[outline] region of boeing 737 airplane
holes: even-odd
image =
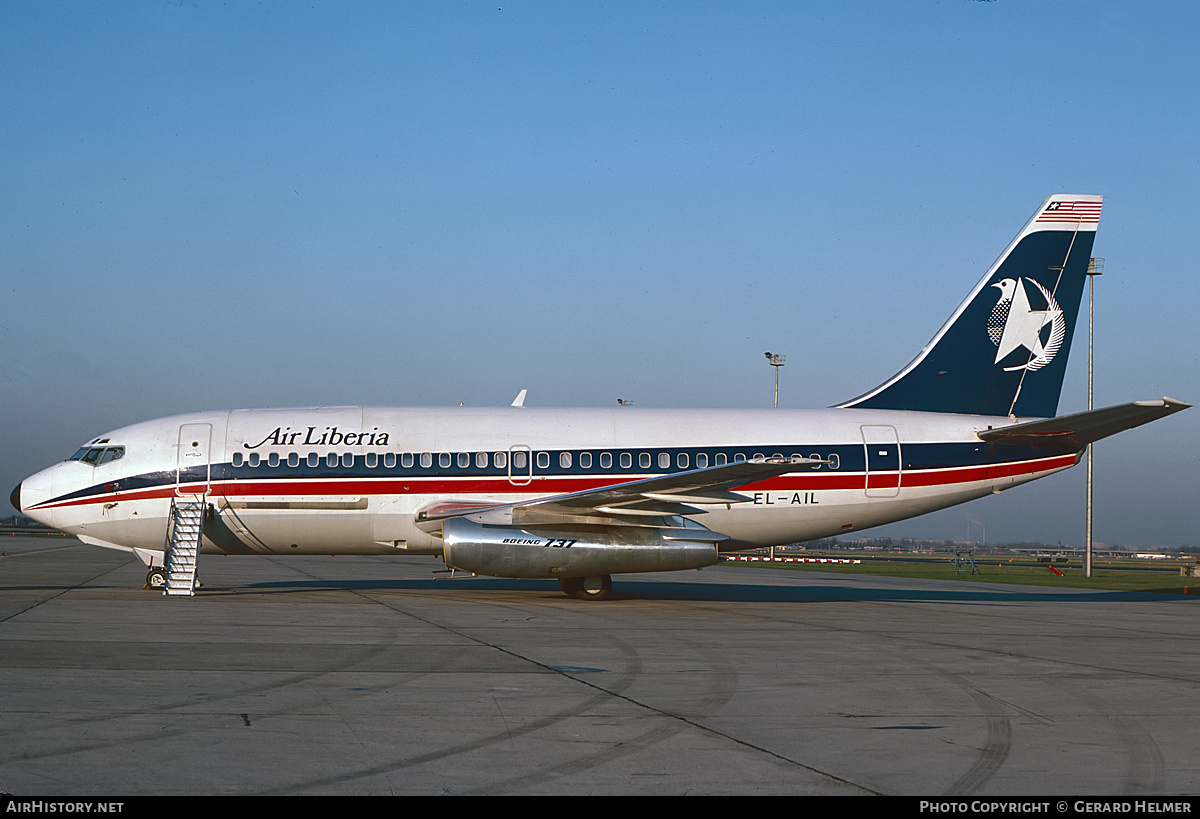
[[[384,408],[351,406],[202,412],[135,424],[91,439],[70,458],[24,480],[10,496],[17,510],[93,545],[130,551],[148,567],[147,585],[171,594],[194,594],[197,553],[296,555],[323,554],[433,554],[454,570],[501,577],[557,578],[564,593],[586,599],[608,597],[612,574],[698,568],[714,564],[723,552],[798,542],[867,529],[975,499],[1072,467],[1091,442],[1189,407],[1166,398],[1055,417],[1101,207],[1100,195],[1057,195],[1047,198],[927,346],[896,375],[864,395],[827,410],[536,409],[523,407],[524,393],[508,408]]]

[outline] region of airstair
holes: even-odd
[[[195,595],[197,561],[200,550],[206,506],[203,496],[192,496],[192,498],[180,497],[173,498],[171,520],[164,549],[166,580],[163,595]]]
[[[980,572],[974,558],[975,550],[973,546],[969,548],[961,549],[956,548],[951,563],[955,566],[955,575],[966,574],[979,575]]]

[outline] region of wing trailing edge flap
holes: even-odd
[[[1189,408],[1190,404],[1165,397],[1160,399],[1141,401],[1070,415],[1018,424],[977,432],[978,437],[988,443],[1081,450],[1088,444]]]
[[[677,518],[706,512],[697,505],[726,505],[747,502],[752,498],[731,492],[735,488],[791,472],[801,467],[825,464],[826,460],[806,458],[783,458],[739,462],[627,482],[599,488],[505,505],[478,506],[456,503],[444,503],[417,512],[416,523],[422,528],[452,517],[467,517],[481,523],[532,525],[627,525],[677,529],[681,524]]]

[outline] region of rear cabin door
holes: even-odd
[[[860,429],[864,441],[866,469],[865,491],[866,497],[897,497],[901,483],[901,457],[900,446],[895,428],[889,425],[863,425]]]

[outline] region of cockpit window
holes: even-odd
[[[95,466],[122,458],[125,453],[125,447],[100,447],[93,446],[80,448],[69,460],[77,460]]]

